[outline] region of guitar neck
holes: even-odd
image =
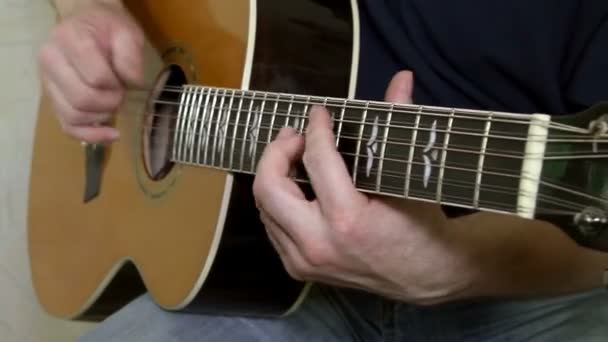
[[[547,132],[548,116],[539,114],[531,115],[397,104],[332,98],[194,86],[184,86],[179,97],[179,111],[173,136],[172,157],[173,162],[216,168],[238,173],[254,174],[265,146],[271,142],[282,127],[291,126],[301,133],[305,130],[308,120],[307,114],[312,105],[324,105],[332,115],[337,149],[342,155],[356,187],[362,192],[434,202],[460,207],[532,216],[534,211],[534,196],[539,182],[542,160],[538,154],[543,152]]]

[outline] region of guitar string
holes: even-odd
[[[184,95],[192,95],[198,98],[206,96],[215,98],[219,97],[252,100],[250,101],[278,102],[308,105],[332,105],[328,102],[334,102],[339,109],[377,110],[389,112],[395,114],[402,113],[429,116],[451,118],[449,117],[477,120],[510,123],[529,125],[532,121],[529,114],[521,114],[493,111],[473,110],[454,108],[445,108],[430,106],[409,104],[394,104],[389,102],[369,101],[353,99],[343,99],[328,97],[299,95],[223,88],[216,87],[212,88],[195,85],[189,85],[185,87],[168,87],[167,90]],[[583,133],[588,131],[577,127],[568,126],[558,123],[549,123],[561,129],[565,128]],[[166,101],[166,103],[181,106],[181,102]],[[465,118],[459,115],[471,115]],[[305,99],[297,102],[296,98]],[[374,108],[369,106],[380,106],[380,108]],[[281,99],[288,96],[289,100]],[[265,94],[263,98],[258,97]],[[409,109],[398,109],[400,108],[411,108]]]
[[[586,207],[579,203],[563,199],[555,198],[552,196],[539,192],[535,195],[527,191],[522,190],[517,193],[517,195],[529,198],[537,197],[542,199],[549,204],[566,208],[578,208],[582,210]],[[507,187],[494,185],[481,185],[480,192],[485,193],[489,191],[493,194],[509,195],[513,195],[515,194],[513,190]],[[471,189],[471,182],[449,179],[448,180],[444,179],[441,183],[448,186],[467,189]],[[391,171],[381,175],[384,179],[386,175],[390,178],[402,179],[402,175]],[[432,182],[439,184],[441,179],[437,176],[434,176],[429,178],[429,184]],[[423,177],[419,176],[411,176],[411,179],[415,180],[424,181]],[[401,188],[389,185],[382,185],[381,189],[386,187],[396,189],[401,189]],[[362,184],[375,188],[376,188],[376,185]],[[362,167],[359,172],[365,171]],[[370,173],[370,177],[374,175],[374,173]],[[377,173],[375,175],[377,178]]]
[[[425,165],[422,163],[413,162],[411,164],[408,160],[402,159],[402,156],[395,156],[389,155],[387,158],[386,154],[383,158],[377,157],[373,158],[377,160],[408,164],[419,165]],[[520,178],[520,175],[508,175],[507,172],[514,172],[511,170],[485,166],[483,168],[483,173],[490,174],[490,172],[499,173],[503,176],[507,176],[515,178]],[[474,169],[468,165],[457,163],[450,163],[454,166],[444,166],[444,168],[478,173],[477,164],[474,165]],[[242,143],[245,142],[252,141],[248,138],[244,139],[240,138],[232,138],[224,137],[228,140]],[[367,158],[366,154],[361,153],[357,155],[352,153],[340,152],[341,154],[361,158]],[[215,140],[221,136],[210,134],[207,139],[213,138]],[[554,182],[556,186],[568,186],[562,182]],[[265,144],[268,142],[256,140],[256,145]],[[191,136],[199,136],[199,144],[201,139],[199,133],[192,133]],[[202,147],[203,151],[209,151],[209,147]],[[244,152],[240,148],[238,152]],[[199,151],[202,148],[198,148]],[[462,166],[457,168],[456,166]],[[572,191],[578,191],[577,189]]]
[[[413,115],[425,115],[460,118],[474,120],[479,120],[488,121],[488,117],[492,122],[519,123],[528,125],[532,122],[529,115],[494,112],[489,112],[454,109],[455,113],[447,114],[447,108],[430,107],[409,105],[420,110],[414,111],[405,111]],[[227,92],[220,94],[218,90],[214,95],[211,89],[205,88],[202,92],[194,91],[184,92],[182,88],[178,88],[180,93],[184,93],[195,96],[194,101],[198,98],[200,103],[204,95],[211,95],[206,98],[213,98],[215,101],[219,97],[224,100],[228,99],[240,101],[247,97],[237,98],[236,92],[244,93],[244,91],[236,91],[229,97]],[[589,134],[588,130],[586,130],[576,127],[564,125],[559,123],[551,122],[549,128],[564,130],[570,132],[574,131],[580,134]],[[293,97],[321,99],[329,99],[330,102],[332,98],[313,97],[308,97],[300,95],[289,95],[290,101],[284,100],[279,101],[280,97],[277,97],[277,102],[298,102],[290,99]],[[420,112],[421,108],[430,108],[436,111],[442,111],[446,114],[435,114]],[[249,100],[259,101],[273,103],[273,97],[262,99],[255,97],[249,97]],[[163,103],[180,106],[181,102],[173,102],[156,100],[155,102]],[[510,120],[495,119],[502,114],[506,115]],[[362,104],[369,103],[374,103],[373,101],[349,100],[350,101],[358,101]],[[398,113],[402,110],[392,108],[392,113]],[[199,105],[193,104],[183,104],[188,107],[193,106],[199,107]],[[517,116],[521,122],[514,121],[513,116]],[[300,101],[299,104],[314,104],[311,102],[304,102]],[[390,103],[378,103],[382,106],[386,106]],[[346,100],[337,99],[339,104]],[[463,117],[459,114],[474,115]],[[395,106],[405,106],[401,104],[395,104]],[[479,118],[485,114],[486,118]],[[367,109],[374,111],[373,107]],[[226,90],[231,92],[234,90],[228,89]],[[365,109],[364,106],[358,109]],[[382,108],[379,110],[384,110],[387,108]]]
[[[505,177],[517,179],[529,179],[535,181],[537,181],[529,177],[529,175],[525,174],[516,175],[504,174],[504,171],[496,168],[484,168],[482,172],[485,175]],[[603,201],[608,204],[604,199],[598,197],[594,197],[578,190],[565,188],[559,188],[561,185],[549,183],[541,180],[539,184],[549,186],[568,193],[589,198],[596,201]],[[476,168],[471,168],[467,165],[456,163],[451,164],[460,166],[462,167],[452,166],[448,166],[438,167],[450,170],[478,173],[480,171]],[[385,157],[386,158],[374,158],[378,160],[389,161],[420,166],[424,166],[424,163],[416,161],[409,162],[401,159],[391,160]],[[355,157],[367,157],[363,154],[347,153],[342,152],[343,155]],[[263,152],[260,151],[256,153],[256,161],[260,157]],[[236,154],[242,154],[243,150],[239,149]],[[248,164],[249,167],[253,167],[254,162]],[[183,159],[183,161],[189,162],[183,158],[176,156],[179,159]],[[190,154],[186,149],[183,154]],[[242,142],[244,139],[234,139]],[[245,166],[241,165],[241,172]],[[203,161],[203,165],[208,162]],[[377,170],[377,168],[372,168],[372,170]],[[470,184],[476,185],[472,181]],[[229,164],[233,165],[232,160]],[[210,151],[212,156],[213,152],[214,151]],[[209,152],[208,148],[205,149]]]
[[[493,122],[501,122],[528,125],[531,121],[529,115],[486,111],[488,112],[459,109],[451,109],[420,105],[395,104],[387,103],[380,103],[372,101],[354,100],[333,99],[329,97],[323,97],[296,95],[281,95],[275,98],[271,97],[259,98],[260,94],[265,94],[264,92],[246,91],[238,91],[239,95],[235,94],[232,96],[206,91],[201,92],[193,91],[184,91],[180,90],[179,93],[185,96],[189,96],[195,101],[210,98],[233,98],[238,101],[245,100],[252,102],[267,102],[271,104],[275,102],[288,104],[315,105],[331,105],[331,101],[338,102],[334,105],[339,109],[351,109],[375,111],[389,111],[395,114],[404,113],[424,116],[443,117],[448,118],[452,117],[473,120],[487,121],[491,113]],[[152,100],[152,103],[166,104],[187,107],[199,107],[195,104],[190,104],[187,100],[185,105],[180,101]],[[374,105],[380,105],[382,108],[375,108]],[[295,98],[302,98],[305,100],[299,101]],[[281,97],[288,97],[289,99],[281,99]]]
[[[458,127],[460,133],[464,135],[514,140],[525,141],[530,141],[529,137],[534,137],[537,135],[523,134],[518,132],[500,131],[496,131],[492,128],[492,132],[501,133],[505,135],[499,135],[495,133],[488,134],[485,129],[475,129]],[[366,128],[376,126],[380,128],[413,130],[424,131],[431,131],[433,124],[421,124],[418,128],[414,126],[404,126],[392,125],[401,123],[406,124],[413,124],[410,122],[402,122],[391,120],[391,124],[378,123],[368,120],[364,122],[358,120],[332,119],[336,123],[351,123],[358,126],[362,125]],[[262,114],[263,117],[271,116],[293,118],[299,120],[309,120],[308,115],[295,115],[288,112],[279,112],[268,111],[262,112],[258,111],[253,113]],[[554,136],[561,137],[552,133],[551,138],[543,139],[542,141],[548,140],[551,142],[580,142],[584,143],[597,142],[608,142],[608,139],[588,138],[584,140],[570,140],[556,139]],[[447,132],[448,126],[436,125],[436,132],[443,133]],[[176,117],[172,114],[167,114],[151,113],[151,115],[159,117]],[[200,122],[202,119],[197,116],[197,118],[187,119],[191,122]],[[232,110],[223,109],[222,112],[230,111],[231,113],[239,110],[237,109],[230,109]],[[564,137],[569,137],[574,136],[579,137],[583,134],[577,135],[569,135]],[[214,107],[211,110],[216,111],[222,108]],[[248,110],[244,109],[240,112],[248,114]],[[214,119],[218,114],[214,113]],[[514,136],[519,138],[521,139],[514,139]],[[482,132],[479,134],[473,134],[473,133]],[[549,128],[549,130],[554,129],[556,128]],[[205,111],[203,107],[200,108]]]
[[[206,95],[215,99],[219,98],[243,99],[273,103],[274,102],[294,103],[308,105],[313,105],[312,99],[320,104],[327,104],[332,105],[326,102],[332,101],[337,102],[338,109],[347,108],[353,108],[365,110],[378,110],[396,113],[420,114],[424,116],[440,116],[448,118],[452,117],[457,118],[488,121],[488,119],[498,122],[530,124],[531,122],[530,115],[487,111],[471,110],[452,108],[453,109],[419,105],[415,105],[393,104],[386,102],[334,99],[330,97],[307,96],[301,95],[288,95],[275,93],[275,97],[267,97],[270,93],[251,91],[236,91],[226,88],[224,93],[220,94],[219,90],[213,93],[213,88],[202,88],[203,91],[185,91],[180,87],[180,93],[202,97]],[[549,123],[557,128],[584,133],[588,131],[577,127],[569,126],[559,123]],[[345,101],[360,104],[361,107],[340,105]],[[420,112],[424,109],[431,111],[440,112],[438,113],[428,113]],[[408,107],[416,110],[400,110],[399,107]],[[260,99],[254,94],[265,94],[266,96]],[[178,102],[166,102],[169,104],[180,105],[182,101]],[[295,101],[295,97],[306,99],[306,101]],[[372,108],[369,104],[382,106],[380,108]],[[290,97],[290,100],[281,100],[282,96]],[[514,121],[514,117],[518,118],[521,122]],[[500,117],[510,119],[501,121]],[[250,97],[244,96],[248,93],[252,95]],[[461,117],[462,114],[471,116],[465,117]],[[238,98],[236,92],[241,92]],[[231,92],[230,97],[228,92]]]
[[[530,208],[519,206],[510,206],[499,202],[483,199],[479,199],[479,205],[476,207],[467,203],[473,200],[462,196],[458,196],[447,194],[442,194],[442,199],[438,202],[435,197],[414,188],[410,190],[407,198],[400,187],[391,187],[400,191],[388,192],[384,192],[376,190],[375,186],[371,186],[367,184],[356,184],[358,190],[363,190],[370,193],[400,198],[406,198],[427,201],[437,203],[447,203],[465,207],[471,209],[490,209],[508,212],[512,212],[514,208],[516,211],[529,211]],[[559,213],[566,215],[571,215],[579,212],[572,210],[567,211],[554,208],[549,208],[537,205],[534,211],[538,214]],[[538,193],[537,198],[541,197],[540,203],[549,202],[541,198],[552,198],[551,196]],[[566,206],[570,209],[579,207],[582,210],[586,208],[577,203]],[[236,171],[247,174],[255,174],[251,170],[244,169]],[[203,165],[190,162],[183,161],[184,164],[199,167]],[[220,167],[209,165],[208,167],[222,170],[231,171]],[[300,179],[295,180],[304,183],[310,183],[309,179]],[[420,176],[413,176],[411,180],[420,180]],[[483,189],[485,193],[489,192],[496,193],[496,191]],[[491,207],[485,203],[493,204],[495,206]],[[524,191],[521,195],[528,197]],[[391,186],[382,186],[385,188]],[[455,203],[450,203],[452,201]]]
[[[497,135],[491,132],[489,134],[484,130],[465,129],[465,131],[460,131],[461,127],[458,127],[459,130],[454,130],[442,129],[445,126],[436,126],[435,133],[443,133],[458,134],[468,136],[473,136],[483,138],[487,137],[494,139],[521,141],[536,141],[530,138],[536,135],[525,134],[514,132],[501,132],[507,135]],[[398,124],[413,124],[410,122],[401,122],[395,121],[388,125],[380,122],[377,124],[368,120],[364,121],[359,120],[338,119],[334,118],[333,123],[346,123],[369,128],[376,126],[379,128],[398,129],[424,131],[433,131],[431,124],[426,124],[419,127],[411,126],[402,126]],[[593,137],[583,138],[579,135],[573,135],[563,136],[571,139],[550,136],[541,141],[545,142],[576,143],[608,143],[608,137],[602,138]],[[270,117],[270,116],[291,118],[307,122],[310,118],[306,115],[293,115],[288,112],[258,111],[251,112],[251,115],[260,114],[264,117]],[[201,113],[197,113],[196,118],[182,118],[190,123],[199,122],[203,119],[199,117]],[[170,114],[151,113],[151,115],[159,117],[165,116],[166,117],[176,118],[176,115]],[[223,108],[213,107],[214,117],[217,117],[217,111]],[[230,111],[231,112],[237,112],[238,108],[229,110],[224,108],[222,112]],[[242,109],[240,113],[250,114],[248,109]],[[201,105],[200,110],[207,111]],[[549,127],[548,129],[557,130],[557,128]],[[182,115],[187,115],[191,113],[185,113]],[[576,137],[577,139],[569,137]],[[467,130],[472,132],[466,132]]]
[[[511,159],[521,159],[534,160],[541,159],[545,160],[593,158],[597,159],[604,158],[608,158],[608,150],[599,149],[592,153],[580,151],[579,153],[573,153],[566,151],[548,151],[544,154],[527,152],[522,153],[514,150],[503,150],[491,148],[486,148],[486,152],[468,149],[470,146],[449,143],[447,149],[441,141],[438,146],[434,146],[433,150],[454,152],[468,154],[472,154],[478,156],[492,156]],[[377,140],[382,135],[379,131],[374,142],[381,144],[385,144],[393,146],[400,146],[426,148],[426,144],[419,143],[419,138],[415,144],[411,143],[411,139],[392,138]],[[161,126],[152,124],[146,124],[145,129],[157,130],[180,134],[200,136],[206,134],[197,132],[191,127],[182,129],[178,128],[165,128]],[[373,138],[365,132],[362,136],[342,134],[336,139],[343,139],[361,141],[367,143]],[[272,129],[268,126],[255,126],[266,135],[270,132],[277,133],[282,128],[275,125]],[[247,125],[243,123],[234,124],[234,122],[229,122],[225,127],[227,132],[232,128],[245,128]],[[217,126],[218,121],[214,121],[207,123],[207,127],[212,128]],[[196,126],[200,127],[200,120]],[[453,134],[458,136],[458,133]],[[212,135],[209,137],[216,137]],[[438,138],[437,141],[442,140]]]
[[[483,123],[490,121],[494,123],[517,124],[522,125],[530,125],[532,122],[529,117],[527,120],[513,119],[500,119],[493,117],[482,118],[477,116],[464,116],[460,113],[451,115],[435,114],[416,111],[402,111],[394,110],[391,114],[409,114],[413,117],[420,115],[423,117],[439,117],[448,119],[453,118],[453,119],[472,120],[479,121]],[[206,107],[200,104],[195,104],[176,102],[172,102],[160,100],[156,100],[152,103],[170,105],[182,108],[191,108],[199,110],[205,110]],[[296,109],[295,115],[284,112],[276,112],[282,114],[286,114],[293,117],[304,119],[308,119],[308,115],[300,115]],[[391,122],[389,127],[398,128],[397,124],[407,124],[411,122],[399,121],[396,120]],[[283,101],[284,103],[288,104],[292,103],[312,106],[312,103]],[[272,115],[273,111],[264,111],[262,112],[258,110],[257,112],[263,115]],[[363,111],[367,110],[369,112],[374,110],[371,108],[358,108]],[[355,124],[362,124],[362,122],[358,120],[351,121]],[[266,100],[266,102],[269,102],[269,106],[273,106],[272,101]],[[211,108],[215,111],[221,108],[215,107]],[[551,123],[549,123],[549,128],[551,128]],[[338,109],[342,109],[342,107],[338,107]],[[380,125],[387,125],[385,124],[379,124]],[[256,98],[254,101],[258,101]],[[242,111],[247,112],[247,110]]]

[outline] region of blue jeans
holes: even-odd
[[[285,319],[261,319],[194,315],[166,312],[158,308],[148,296],[142,296],[99,325],[95,330],[82,337],[81,341],[169,342],[182,341],[290,341],[472,341],[608,341],[608,290],[599,290],[573,295],[541,300],[456,302],[432,307],[417,307],[388,301],[376,296],[355,291],[317,286],[298,311]]]

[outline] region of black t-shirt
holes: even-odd
[[[414,72],[415,84],[413,97],[416,104],[512,112],[559,114],[578,112],[598,102],[608,100],[608,0],[518,0],[498,1],[476,0],[359,0],[361,21],[361,49],[357,96],[361,99],[382,100],[389,81],[396,72],[406,69]],[[460,216],[470,211],[445,207],[447,216]]]
[[[409,69],[415,73],[414,101],[419,104],[527,113],[534,112],[557,114],[576,112],[603,100],[608,100],[608,0],[513,0],[503,1],[469,0],[456,1],[440,0],[359,0],[361,20],[361,56],[357,97],[364,99],[382,99],[389,80],[398,70]]]

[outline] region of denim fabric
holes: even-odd
[[[195,315],[167,312],[158,308],[147,295],[140,297],[81,338],[82,342],[144,341],[148,342],[203,341],[292,341],[508,341],[599,341],[608,341],[608,291],[597,290],[579,294],[547,299],[511,301],[467,301],[428,307],[418,307],[384,300],[376,296],[359,292],[325,287],[316,287],[297,312],[284,319],[268,319]]]

